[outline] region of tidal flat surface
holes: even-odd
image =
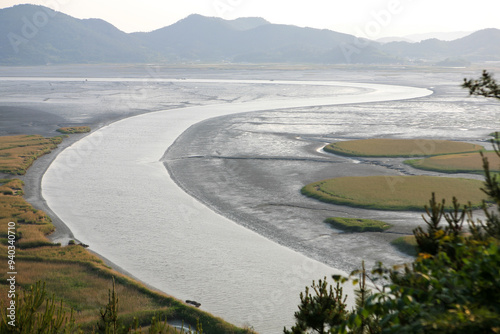
[[[433,95],[410,100],[275,110],[232,115],[211,119],[191,127],[170,148],[164,159],[171,174],[186,191],[222,214],[275,241],[329,265],[349,272],[359,267],[363,259],[369,268],[378,261],[390,264],[402,263],[411,259],[389,245],[390,241],[404,234],[411,234],[413,229],[424,222],[419,212],[394,212],[360,209],[323,203],[301,196],[300,190],[305,184],[334,177],[349,176],[387,175],[389,180],[400,175],[440,175],[436,173],[416,170],[403,164],[403,158],[350,158],[333,155],[321,150],[328,143],[343,140],[371,138],[423,138],[460,140],[479,144],[489,147],[488,134],[498,127],[499,105],[493,101],[469,97],[454,80],[462,75],[452,73],[426,74],[424,78],[410,83],[422,87],[426,84],[434,91]],[[385,233],[349,234],[333,229],[323,221],[333,216],[382,220],[395,226]],[[445,174],[449,177],[457,176],[481,179],[481,176]],[[404,83],[404,74],[395,80]],[[423,151],[433,148],[424,146]],[[214,193],[214,184],[218,191]]]
[[[284,325],[290,326],[298,300],[298,293],[313,280],[335,272],[331,267],[347,271],[357,268],[364,259],[369,265],[378,260],[388,263],[399,263],[410,259],[391,248],[388,241],[422,223],[420,214],[376,212],[328,205],[303,197],[299,192],[302,185],[324,178],[346,175],[394,175],[417,172],[395,160],[375,159],[365,161],[342,158],[324,153],[321,148],[326,142],[356,138],[384,137],[457,139],[480,142],[498,127],[498,107],[491,101],[470,98],[457,86],[463,76],[472,76],[476,73],[401,73],[397,71],[378,71],[357,73],[353,71],[251,72],[243,71],[230,73],[231,78],[277,80],[322,80],[329,79],[375,83],[394,83],[434,89],[434,95],[403,101],[357,103],[341,106],[306,106],[275,110],[284,101],[296,99],[353,96],[370,93],[370,88],[342,87],[317,87],[256,83],[188,82],[197,77],[225,77],[229,73],[196,73],[188,71],[176,80],[143,79],[134,73],[134,79],[84,80],[84,75],[70,81],[56,79],[33,80],[18,78],[0,82],[7,92],[0,101],[3,108],[22,108],[42,111],[61,118],[60,123],[103,125],[124,117],[159,110],[174,109],[179,120],[186,116],[178,107],[206,106],[203,112],[215,111],[214,116],[229,105],[228,114],[248,102],[263,105],[263,111],[218,117],[194,125],[181,135],[175,125],[153,118],[128,118],[125,132],[122,124],[114,123],[73,146],[73,159],[56,161],[45,181],[44,191],[51,207],[71,228],[78,239],[149,284],[182,299],[193,299],[202,303],[202,308],[238,325],[249,324],[262,333],[279,333]],[[323,224],[323,219],[334,215],[384,220],[396,225],[392,233],[344,234]],[[188,196],[163,190],[174,186],[160,161],[162,157],[174,180],[185,190],[212,210]],[[213,210],[237,222],[211,220]],[[167,133],[177,139],[165,154],[170,139],[154,140]],[[207,240],[222,240],[227,241],[206,247]],[[186,204],[175,206],[179,195]],[[269,246],[268,238],[281,245]]]

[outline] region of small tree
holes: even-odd
[[[113,276],[112,283],[112,289],[108,290],[108,302],[105,307],[100,310],[100,318],[101,322],[98,326],[100,330],[104,331],[105,334],[114,334],[118,333],[118,303],[119,301],[115,291],[115,280]]]
[[[413,230],[414,235],[416,240],[419,252],[432,255],[436,255],[439,251],[443,251],[442,247],[443,245],[442,240],[446,238],[459,236],[464,230],[464,225],[466,218],[472,215],[470,208],[466,206],[461,207],[456,197],[453,197],[453,209],[449,212],[445,212],[445,202],[444,198],[439,204],[435,198],[435,193],[433,193],[428,205],[425,206],[425,210],[428,217],[421,215],[427,226],[427,231],[424,231],[420,226]],[[444,217],[445,224],[441,224]]]
[[[305,293],[301,292],[300,296],[301,302],[299,306],[299,311],[295,312],[296,323],[289,332],[285,327],[284,334],[304,334],[311,330],[319,334],[324,334],[329,332],[333,328],[341,324],[345,321],[347,314],[346,307],[346,295],[344,298],[342,288],[338,282],[335,288],[328,284],[326,277],[322,280],[320,279],[317,284],[313,281],[311,287],[314,292],[314,295],[310,293],[309,287],[305,287]]]
[[[485,172],[485,187],[483,190],[492,200],[496,207],[496,214],[494,208],[491,212],[485,202],[483,205],[483,210],[486,216],[486,222],[478,221],[485,233],[489,236],[500,240],[500,220],[499,216],[500,208],[500,181],[497,174],[491,173],[489,169],[489,163],[486,157],[483,155],[483,168]],[[499,142],[500,138],[498,132],[496,132],[495,139],[491,141],[498,157],[500,157],[500,149]]]
[[[0,332],[5,334],[10,333],[21,333],[25,334],[38,333],[75,333],[80,332],[75,324],[72,309],[69,316],[63,306],[63,302],[56,303],[54,295],[49,299],[45,290],[45,283],[38,282],[27,291],[23,291],[21,296],[17,293],[14,299],[16,311],[14,325],[12,324],[12,320],[9,316],[7,308],[2,305],[1,312]]]
[[[363,334],[368,333],[373,334],[382,332],[379,324],[380,320],[376,314],[367,310],[368,301],[373,294],[372,289],[367,285],[368,274],[365,268],[364,261],[363,261],[361,270],[352,272],[350,276],[358,275],[358,279],[353,280],[353,284],[359,283],[359,288],[355,290],[356,299],[355,300],[355,307],[348,318],[348,320],[336,330],[340,333],[342,328],[346,328],[347,324],[349,324],[349,333],[356,334]]]

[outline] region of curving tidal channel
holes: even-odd
[[[90,245],[90,249],[101,255],[149,285],[183,300],[190,299],[201,303],[201,308],[234,324],[253,326],[259,333],[278,333],[293,323],[293,315],[299,302],[299,293],[314,280],[341,272],[280,245],[227,219],[186,194],[170,177],[161,160],[166,151],[187,128],[206,119],[236,113],[299,107],[385,101],[421,97],[431,94],[430,90],[400,86],[316,81],[188,80],[192,82],[235,84],[297,85],[332,86],[333,96],[293,97],[190,107],[154,112],[121,120],[99,129],[66,149],[54,160],[42,179],[42,194],[50,207],[68,226],[79,241]],[[352,88],[347,94],[340,93],[345,87]],[[214,184],[213,192],[219,191]]]

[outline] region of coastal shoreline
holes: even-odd
[[[104,124],[100,123],[91,124],[92,132],[81,134],[74,134],[70,135],[66,138],[51,152],[42,156],[35,160],[24,176],[16,176],[25,183],[24,192],[24,199],[36,209],[44,211],[50,217],[55,228],[54,232],[47,236],[50,241],[56,244],[58,243],[62,246],[66,246],[70,240],[74,240],[76,243],[80,243],[80,241],[66,224],[48,205],[42,194],[42,190],[41,185],[43,176],[52,163],[62,151],[94,132],[107,125],[113,122]],[[152,291],[168,294],[167,292],[161,291],[144,281],[139,279],[128,271],[114,263],[101,254],[97,253],[88,248],[88,251],[97,256],[103,261],[105,265],[109,267],[113,270],[130,278],[142,284]],[[115,120],[112,122],[118,121],[127,117]]]

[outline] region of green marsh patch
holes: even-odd
[[[417,256],[418,251],[417,253],[418,248],[415,236],[413,235],[406,235],[408,236],[404,236],[394,239],[391,243],[395,248],[404,253],[413,256]]]
[[[382,232],[393,226],[385,222],[376,220],[368,219],[348,218],[336,217],[326,218],[325,222],[329,224],[333,227],[340,230],[347,232]]]
[[[91,128],[88,126],[77,126],[75,127],[63,127],[56,130],[57,131],[64,134],[72,134],[83,133],[87,133],[91,131]]]
[[[423,211],[433,191],[437,198],[444,198],[448,209],[454,195],[461,203],[465,204],[470,201],[473,207],[480,207],[482,203],[488,197],[479,189],[484,186],[482,181],[469,179],[426,176],[355,176],[351,177],[341,177],[312,183],[302,188],[302,194],[328,203],[380,210],[415,211]]]
[[[477,152],[484,149],[482,146],[463,142],[443,140],[413,139],[384,139],[379,138],[373,139],[354,140],[338,142],[327,145],[324,150],[331,153],[347,156],[368,157],[418,157],[471,152]]]
[[[405,163],[415,168],[419,169],[442,172],[449,173],[468,173],[483,174],[483,164],[482,159],[479,153],[464,153],[462,154],[457,154],[438,156],[421,159],[406,160]],[[500,159],[495,152],[484,152],[483,154],[487,157],[490,165],[490,170],[496,172],[500,171]]]

